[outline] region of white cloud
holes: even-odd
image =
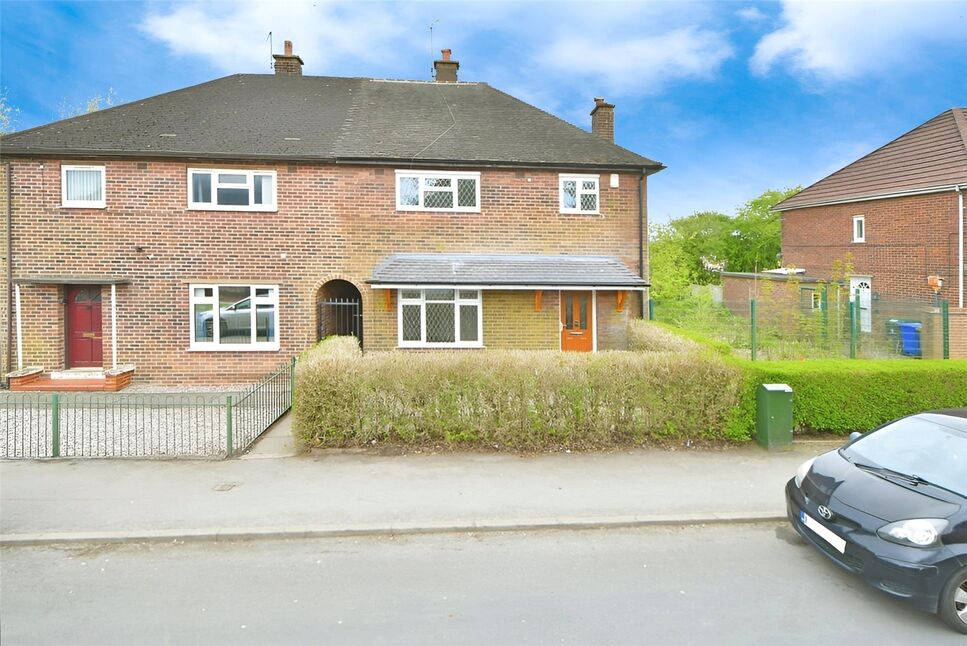
[[[587,35],[564,34],[555,39],[539,56],[540,65],[565,75],[592,77],[606,90],[622,93],[657,94],[673,81],[684,79],[710,79],[717,73],[723,62],[733,56],[734,50],[722,33],[693,26],[677,28],[654,35],[642,35],[606,37]]]
[[[735,12],[736,15],[743,20],[750,22],[759,22],[763,20],[768,16],[756,7],[745,7]]]
[[[924,55],[924,48],[931,44],[964,42],[967,25],[963,4],[939,2],[875,2],[865,1],[835,2],[787,0],[783,3],[782,18],[785,25],[761,38],[751,60],[751,69],[758,74],[765,74],[778,64],[785,64],[794,72],[805,77],[834,81],[852,78],[865,74],[887,72],[909,60]]]
[[[401,50],[416,46],[405,35],[403,22],[376,6],[364,3],[340,4],[322,1],[263,2],[258,0],[243,0],[238,2],[198,2],[178,3],[150,12],[140,26],[143,31],[166,44],[175,54],[204,57],[214,66],[229,72],[252,71],[269,71],[269,45],[265,38],[270,30],[274,33],[275,53],[281,53],[282,40],[293,40],[295,53],[305,60],[308,74],[330,71],[346,59],[366,62],[394,60]]]

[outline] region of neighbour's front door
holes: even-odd
[[[593,348],[593,340],[594,328],[592,298],[594,293],[588,291],[562,291],[561,296],[561,350],[566,351],[590,352]]]
[[[871,295],[871,279],[866,277],[852,277],[850,280],[850,303],[854,300],[858,289],[859,297],[860,331],[867,333],[872,332],[871,307],[872,300]]]
[[[67,304],[66,323],[67,345],[67,368],[86,367],[101,367],[103,362],[102,349],[102,334],[101,319],[102,315],[100,286],[75,286],[67,286]]]

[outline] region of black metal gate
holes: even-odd
[[[363,342],[363,333],[361,304],[359,300],[346,298],[336,298],[318,302],[317,322],[318,320],[317,340],[321,340],[329,336],[354,336],[358,339],[361,347]]]

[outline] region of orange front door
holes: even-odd
[[[567,351],[591,352],[593,348],[593,338],[594,328],[592,299],[594,294],[589,291],[563,291],[561,295],[561,350]]]

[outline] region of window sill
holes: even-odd
[[[206,205],[202,206],[192,205],[188,205],[187,210],[192,211],[230,212],[273,213],[278,213],[278,207],[274,206],[265,208],[258,208],[234,206],[224,206]]]
[[[61,204],[59,208],[66,209],[106,209],[106,203],[94,203],[90,204]]]
[[[279,344],[267,344],[263,346],[257,346],[240,344],[236,346],[226,345],[213,345],[196,346],[194,345],[187,348],[187,352],[278,352],[280,348]]]
[[[558,215],[565,216],[579,216],[596,217],[600,217],[601,215],[600,211],[596,211],[592,212],[588,211],[560,211]]]
[[[395,348],[398,350],[465,350],[485,349],[484,344],[470,345],[438,344],[422,344],[420,345],[399,345]]]
[[[433,213],[456,214],[478,214],[481,212],[479,208],[475,209],[466,208],[456,209],[445,209],[423,208],[409,208],[397,206],[396,210],[398,214],[405,213]]]
[[[864,240],[854,240],[850,243],[853,244],[865,244],[866,241]]]

